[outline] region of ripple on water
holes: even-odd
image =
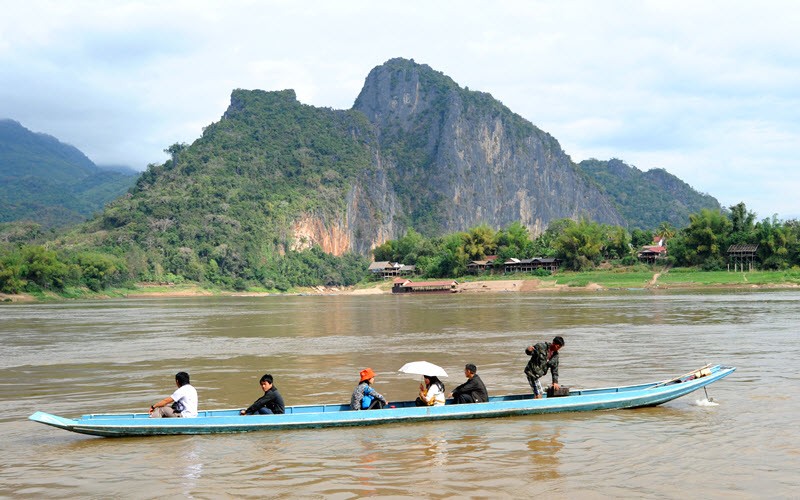
[[[193,496],[207,498],[245,495],[342,498],[373,496],[446,498],[460,496],[511,498],[525,494],[569,498],[791,497],[800,487],[795,468],[800,448],[796,419],[800,403],[790,395],[800,376],[800,347],[796,329],[800,308],[800,292],[655,294],[640,292],[590,294],[498,294],[493,296],[225,298],[88,302],[4,307],[0,322],[5,347],[0,352],[0,431],[3,435],[0,496],[115,497]],[[405,362],[422,358],[445,367],[452,376],[444,381],[450,390],[463,380],[463,363],[474,362],[493,394],[529,391],[523,372],[526,345],[560,334],[568,341],[561,360],[561,383],[576,388],[599,387],[666,379],[713,361],[737,366],[737,372],[707,389],[716,406],[698,405],[706,396],[699,392],[657,408],[610,412],[301,431],[143,439],[100,439],[66,433],[24,420],[38,409],[71,416],[87,412],[141,409],[171,392],[173,374],[179,369],[189,370],[205,407],[242,407],[260,396],[256,380],[267,370],[289,403],[347,402],[360,369],[369,365],[377,371],[376,388],[392,400],[414,398],[419,379],[395,372]]]

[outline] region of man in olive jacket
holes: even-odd
[[[450,396],[454,399],[453,403],[458,404],[484,402],[488,402],[488,393],[484,384],[477,374],[477,367],[472,363],[465,365],[465,375],[468,380],[464,383],[455,388]]]
[[[552,385],[555,390],[559,389],[558,380],[559,351],[564,345],[564,339],[560,336],[556,336],[552,343],[546,342],[541,342],[526,348],[525,353],[531,357],[524,371],[533,390],[534,396],[537,399],[542,397],[543,389],[539,379],[546,374],[549,368],[552,378]]]

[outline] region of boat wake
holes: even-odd
[[[696,400],[691,404],[694,406],[704,407],[708,407],[719,406],[719,403],[714,402],[713,400],[707,399],[702,399],[700,400]]]

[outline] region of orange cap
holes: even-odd
[[[360,382],[371,379],[375,376],[375,374],[371,368],[364,368],[366,369],[360,371]]]

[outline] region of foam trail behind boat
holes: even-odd
[[[710,407],[719,406],[719,403],[717,403],[708,399],[704,399],[700,400],[695,400],[692,404],[693,406],[706,407]]]

